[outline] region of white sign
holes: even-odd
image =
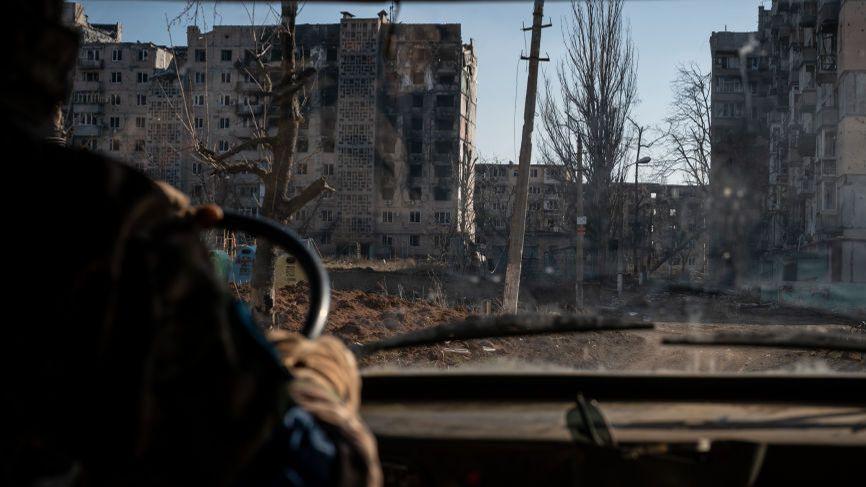
[[[576,224],[579,225],[586,225],[587,223],[587,217],[585,216],[580,216],[576,217]]]

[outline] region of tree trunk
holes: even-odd
[[[296,93],[289,96],[279,96],[279,115],[276,139],[273,144],[272,178],[265,185],[265,192],[261,212],[262,216],[282,222],[283,218],[281,212],[282,202],[288,200],[287,190],[293,164],[294,151],[298,133],[300,117],[298,99]],[[268,327],[276,326],[273,309],[274,301],[274,249],[270,242],[259,239],[257,243],[256,257],[251,278],[252,297],[251,304],[255,317],[261,325]],[[281,27],[280,42],[282,50],[281,66],[283,73],[283,79],[279,86],[290,87],[294,85],[296,68],[295,47],[295,25],[297,14],[297,2],[284,0],[281,4]]]

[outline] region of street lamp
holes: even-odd
[[[633,219],[633,240],[632,245],[633,255],[633,259],[635,271],[638,275],[638,284],[643,285],[643,274],[638,261],[638,253],[637,248],[639,244],[638,231],[638,215],[640,206],[638,182],[638,169],[641,164],[649,164],[652,160],[650,156],[645,156],[635,161],[635,182],[634,191],[635,207]],[[638,147],[638,157],[640,148]]]

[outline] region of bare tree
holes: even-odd
[[[628,151],[628,138],[626,134],[626,121],[636,100],[636,54],[623,17],[623,0],[572,0],[570,20],[562,32],[566,56],[557,66],[558,88],[554,88],[550,80],[546,80],[541,110],[544,133],[540,142],[542,158],[546,163],[562,165],[573,182],[582,176],[585,180],[586,208],[589,238],[594,245],[600,275],[606,275],[608,241],[620,230],[615,222],[621,219],[621,202],[613,187],[624,179],[623,161]]]
[[[498,243],[506,244],[509,232],[508,225],[511,215],[511,207],[516,194],[516,188],[508,184],[507,170],[516,166],[506,164],[496,159],[482,160],[482,169],[475,171],[473,195],[473,207],[476,238],[478,242],[487,245]],[[487,248],[485,253],[488,258],[494,257],[493,249]]]
[[[301,96],[316,77],[316,70],[309,66],[299,66],[296,50],[296,21],[298,13],[298,1],[284,0],[280,3],[279,24],[256,29],[252,14],[250,31],[254,38],[253,46],[235,66],[240,75],[253,82],[255,88],[238,93],[251,117],[252,123],[249,137],[237,141],[233,146],[216,149],[200,138],[189,108],[189,101],[185,95],[179,115],[192,141],[191,148],[195,158],[209,167],[209,175],[217,178],[240,174],[253,175],[264,187],[263,197],[259,202],[259,215],[283,222],[326,191],[333,191],[324,178],[320,178],[295,195],[289,190],[300,124],[303,122]],[[273,324],[273,277],[274,257],[271,242],[259,240],[251,279],[253,311],[261,323]],[[181,15],[201,15],[201,1],[193,0],[188,3]],[[252,162],[243,157],[244,152],[256,150],[260,159]],[[271,65],[273,51],[279,51],[279,69]],[[269,120],[276,115],[276,127],[269,126]]]
[[[705,198],[709,196],[710,186],[711,154],[711,74],[703,71],[696,63],[678,66],[676,77],[671,83],[674,98],[670,106],[669,113],[665,120],[664,142],[667,147],[667,154],[654,162],[654,177],[660,179],[678,176],[686,184],[698,187]],[[672,259],[678,258],[684,263],[696,250],[691,245],[707,230],[702,223],[694,231],[687,231],[683,228],[663,238],[667,243],[665,250],[650,259],[650,272],[654,271]]]
[[[702,70],[696,63],[678,66],[676,78],[671,83],[674,99],[671,104],[669,114],[666,119],[667,127],[666,136],[670,151],[668,156],[656,164],[656,169],[659,175],[665,178],[672,175],[680,175],[687,184],[696,185],[706,192],[709,188],[711,153],[711,74]]]
[[[449,225],[451,235],[446,236],[445,255],[449,254],[451,242],[456,239],[460,246],[456,251],[456,259],[453,263],[459,271],[465,271],[472,262],[472,256],[475,250],[475,244],[473,236],[476,230],[474,205],[475,193],[476,165],[478,158],[467,144],[466,150],[464,150],[462,158],[457,164],[457,171],[452,177],[454,186],[457,190],[459,199],[455,224]]]

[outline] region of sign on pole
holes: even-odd
[[[586,225],[587,223],[587,217],[585,216],[577,216],[576,219],[576,224],[580,226],[581,225]]]

